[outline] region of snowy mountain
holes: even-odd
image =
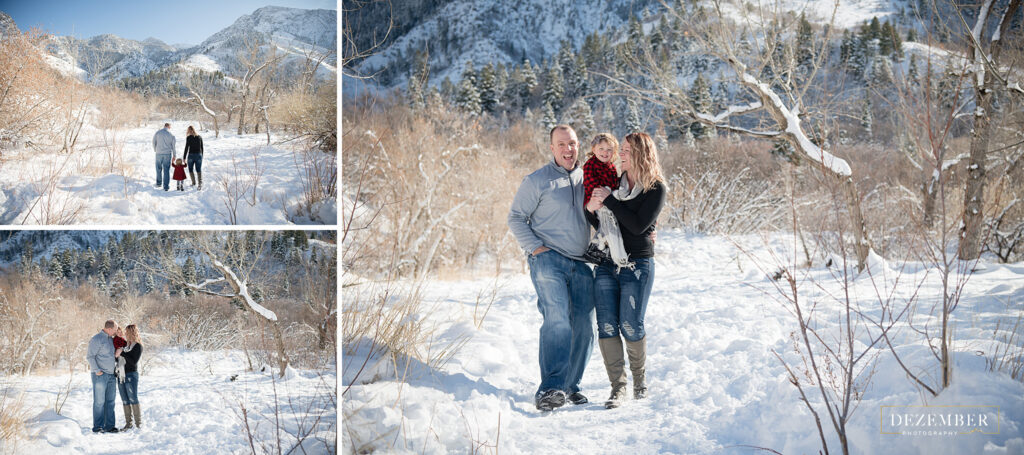
[[[321,54],[334,49],[336,41],[336,10],[310,10],[269,6],[258,9],[251,14],[241,16],[235,23],[207,38],[198,46],[183,48],[167,44],[155,38],[137,41],[106,34],[83,39],[67,36],[49,36],[42,45],[52,66],[66,74],[76,74],[86,79],[98,82],[120,81],[129,78],[138,78],[157,72],[169,77],[175,73],[200,71],[211,72],[220,71],[230,76],[235,74],[240,70],[239,57],[245,50],[248,41],[259,42],[265,50],[268,45],[275,46],[279,55],[284,54],[287,66],[300,68],[307,52],[312,51]],[[9,16],[0,12],[0,35],[16,26]],[[319,71],[325,75],[334,71],[335,58],[328,58]]]
[[[354,68],[359,74],[374,75],[379,86],[392,87],[405,83],[415,52],[429,52],[431,84],[435,84],[447,77],[457,84],[467,60],[479,67],[487,63],[520,64],[526,57],[536,64],[557,54],[562,40],[569,40],[575,49],[579,49],[587,35],[595,32],[606,33],[627,23],[632,14],[651,27],[664,7],[658,0],[615,0],[551,1],[531,0],[512,2],[504,0],[428,2],[420,0],[393,1],[393,13],[380,7],[366,6],[347,14],[344,20],[353,33],[356,46],[366,50],[384,35],[389,37],[375,54],[357,63]],[[875,16],[881,20],[893,15],[906,3],[901,0],[840,0],[838,6],[834,0],[785,0],[778,4],[780,9],[796,13],[805,12],[810,22],[829,23],[835,9],[835,25],[844,28],[858,27]],[[739,19],[748,14],[731,4],[724,4],[724,15]],[[388,13],[393,24],[389,33]]]
[[[18,231],[0,231],[0,267],[20,261],[27,248],[31,248],[33,258],[50,258],[54,253],[65,250],[83,250],[90,248],[96,250],[103,246],[111,239],[121,235],[121,231],[43,231],[22,230]]]
[[[414,52],[429,51],[432,81],[440,81],[447,77],[457,82],[461,70],[469,60],[481,65],[486,62],[510,64],[519,64],[525,57],[537,62],[556,53],[562,40],[569,40],[577,49],[588,34],[625,24],[631,15],[641,16],[661,3],[655,0],[588,0],[578,1],[562,0],[550,1],[532,0],[512,2],[503,0],[434,2],[433,8],[425,7],[420,0],[394,1],[392,11],[401,11],[419,7],[426,14],[419,17],[395,14],[396,24],[381,51],[357,64],[357,70],[363,74],[378,74],[378,84],[392,86],[405,80]],[[348,14],[345,20],[353,26],[357,45],[370,46],[374,36],[381,37],[387,32],[388,21],[380,12],[367,7]]]
[[[15,33],[20,32],[14,21],[9,15],[1,11],[0,12],[0,37],[7,35],[11,33]]]
[[[278,53],[287,55],[286,60],[294,60],[299,66],[307,51],[312,51],[321,54],[336,48],[336,27],[337,11],[320,9],[310,10],[272,6],[268,6],[256,10],[252,14],[241,16],[235,23],[211,36],[197,46],[183,51],[179,60],[185,61],[195,56],[205,56],[213,60],[227,75],[243,71],[239,58],[245,51],[249,41],[254,41],[275,46]],[[332,65],[336,64],[336,58],[334,56],[326,61]]]

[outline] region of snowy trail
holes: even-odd
[[[230,131],[222,131],[218,139],[212,131],[200,131],[204,141],[203,170],[203,191],[197,191],[186,176],[184,192],[175,191],[176,182],[172,179],[169,192],[156,187],[155,164],[151,141],[157,127],[149,126],[115,132],[123,147],[123,172],[112,169],[102,133],[88,126],[75,155],[44,154],[24,149],[7,153],[0,174],[0,223],[18,225],[43,224],[51,213],[78,211],[74,224],[85,225],[139,224],[144,225],[230,225],[233,204],[236,224],[315,224],[336,222],[336,204],[332,201],[320,209],[316,220],[300,216],[289,217],[302,195],[301,166],[289,148],[274,143],[282,139],[272,133],[269,147],[265,134],[237,135]],[[184,126],[199,122],[172,122],[172,132],[176,137],[176,158],[184,155]],[[249,183],[252,169],[258,167],[263,170],[254,193]],[[60,171],[52,191],[46,191],[46,184],[56,169]],[[250,188],[235,204],[229,194],[237,190],[241,194],[245,188]]]
[[[327,399],[327,390],[335,388],[336,378],[333,365],[324,373],[301,370],[274,384],[266,373],[245,373],[244,357],[239,353],[209,352],[188,352],[175,349],[160,353],[148,360],[153,366],[140,377],[139,396],[144,428],[116,434],[92,434],[92,389],[88,372],[75,372],[72,389],[60,416],[53,412],[53,403],[57,392],[67,385],[68,375],[13,378],[17,390],[24,391],[24,401],[34,417],[27,425],[31,440],[18,442],[15,454],[207,454],[248,453],[250,449],[240,415],[239,402],[245,403],[258,443],[273,441],[274,386],[278,395],[282,428],[293,434],[299,426],[308,428],[314,415],[321,414],[321,430],[302,443],[307,454],[327,453],[324,441],[334,444],[337,429],[336,409],[332,400]],[[297,443],[295,436],[281,432],[285,452]],[[115,404],[118,427],[125,425],[120,398],[116,397]]]
[[[496,442],[500,418],[500,452],[507,453],[750,453],[743,445],[766,447],[785,453],[816,453],[821,446],[812,419],[771,350],[795,362],[790,335],[796,325],[777,300],[771,282],[756,265],[769,269],[768,249],[786,257],[785,237],[775,236],[766,246],[760,238],[737,239],[757,257],[757,264],[727,239],[666,232],[659,238],[654,287],[645,322],[648,335],[647,373],[650,398],[607,411],[600,405],[609,393],[608,379],[596,344],[581,385],[591,404],[564,407],[545,415],[535,409],[531,400],[539,379],[537,363],[538,332],[541,321],[531,283],[526,273],[503,274],[495,302],[479,331],[471,322],[476,300],[495,279],[429,282],[424,301],[434,304],[421,317],[448,327],[441,339],[469,338],[462,350],[439,371],[419,366],[405,384],[385,380],[355,386],[343,397],[346,426],[360,444],[380,436],[398,453],[451,453],[482,443]],[[958,328],[957,382],[931,404],[1000,404],[1006,417],[1001,435],[950,439],[884,436],[878,432],[879,406],[920,404],[920,396],[885,353],[880,356],[876,375],[850,425],[851,443],[858,453],[979,453],[989,442],[994,453],[1014,453],[1015,446],[1024,451],[1024,385],[1003,374],[984,372],[984,362],[970,351],[991,342],[991,329],[998,318],[1016,314],[1003,302],[1024,300],[1024,266],[991,264],[971,278],[967,294],[954,318]],[[801,284],[801,296],[806,302],[837,291],[826,267],[816,267],[809,272],[824,290],[806,281]],[[850,291],[867,309],[875,295],[869,278],[855,281]],[[891,266],[876,263],[876,276],[894,279]],[[926,297],[938,292],[932,279],[921,289]],[[924,278],[923,271],[901,279]],[[896,293],[909,295],[912,290],[901,287]],[[351,373],[345,372],[342,384],[349,384]],[[829,446],[837,450],[838,440],[833,436]],[[347,433],[343,438],[345,445],[353,444]],[[914,357],[926,365],[926,356]]]

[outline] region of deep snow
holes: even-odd
[[[581,385],[591,404],[565,407],[545,415],[535,409],[531,399],[539,381],[537,361],[538,331],[541,323],[531,282],[525,270],[506,270],[497,278],[484,276],[454,281],[430,280],[423,288],[425,308],[414,317],[419,323],[436,326],[435,350],[464,337],[465,345],[445,366],[433,370],[415,361],[400,382],[384,361],[366,370],[343,397],[343,452],[370,446],[389,453],[493,453],[531,453],[757,453],[751,445],[789,454],[818,453],[821,445],[813,421],[772,350],[793,363],[798,362],[790,335],[798,326],[784,308],[769,276],[777,267],[770,254],[791,262],[793,238],[784,235],[731,239],[667,231],[658,235],[654,289],[647,312],[649,398],[606,411],[600,404],[610,392],[599,350],[595,347]],[[959,307],[953,314],[955,361],[953,385],[933,399],[912,386],[886,349],[880,351],[872,379],[850,422],[850,446],[854,453],[948,454],[975,453],[1024,453],[1024,384],[1002,372],[988,372],[982,354],[991,352],[994,326],[1018,318],[1024,298],[1024,264],[982,264],[969,281]],[[880,434],[881,406],[924,405],[1000,405],[1002,420],[998,435],[918,436]],[[911,295],[919,282],[922,312],[942,293],[935,269],[909,262],[895,285],[900,265],[874,257],[870,272],[857,277],[850,287],[852,299],[872,314],[877,314],[877,292],[893,288],[897,302]],[[802,300],[818,302],[823,333],[835,335],[837,310],[825,294],[842,295],[835,265],[825,268],[820,257],[815,267],[797,269]],[[919,338],[903,326],[893,340],[905,360],[934,384],[939,369]],[[351,383],[367,352],[343,352],[341,389]],[[472,321],[480,296],[489,296],[497,283],[494,303],[479,330]],[[823,414],[831,453],[840,453],[838,441]],[[812,402],[821,403],[820,393],[813,386],[807,391]]]
[[[308,433],[316,418],[320,419],[317,429],[293,453],[323,454],[333,452],[337,439],[336,388],[335,364],[327,365],[324,371],[290,370],[286,378],[273,380],[270,373],[247,372],[244,356],[238,351],[198,352],[171,349],[156,353],[144,352],[139,387],[139,398],[143,422],[143,428],[116,434],[92,434],[92,390],[88,371],[76,371],[73,376],[71,392],[59,416],[53,407],[58,391],[67,386],[68,374],[17,376],[4,378],[4,384],[13,385],[14,396],[24,393],[22,397],[31,417],[27,425],[29,440],[16,442],[15,454],[164,454],[169,455],[251,453],[241,417],[241,403],[246,406],[257,449],[263,444],[275,444],[275,393],[280,422],[283,453],[297,445],[296,434]],[[125,425],[120,398],[115,399],[115,412],[119,428]],[[10,448],[13,442],[4,442]]]
[[[175,191],[175,181],[171,181],[170,192],[156,187],[155,161],[152,145],[153,134],[163,125],[162,121],[144,127],[115,131],[104,140],[102,132],[87,124],[74,154],[43,153],[24,148],[5,152],[0,167],[0,224],[23,225],[55,224],[47,213],[78,211],[72,223],[80,225],[231,225],[229,202],[235,206],[235,224],[261,225],[310,224],[336,224],[336,201],[331,200],[315,207],[312,214],[299,212],[298,206],[302,196],[303,158],[288,145],[279,144],[282,138],[272,133],[270,146],[265,134],[237,135],[226,126],[216,138],[214,132],[201,130],[202,121],[172,121],[172,132],[176,137],[176,157],[183,157],[186,126],[195,124],[204,140],[203,171],[203,191],[196,191],[187,179],[185,192]],[[121,144],[121,153],[112,167],[109,151],[112,136]],[[253,196],[249,181],[256,162],[263,171]],[[231,192],[246,193],[235,204]],[[51,192],[47,184],[51,180],[55,183]],[[325,156],[316,159],[331,159]]]

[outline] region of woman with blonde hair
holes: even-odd
[[[198,178],[198,190],[202,190],[202,172],[203,144],[202,138],[196,132],[191,124],[187,129],[186,143],[184,151],[184,155],[190,177],[192,186],[196,186],[197,176]]]
[[[136,324],[131,324],[126,327],[124,331],[127,344],[120,355],[125,361],[124,369],[125,373],[123,382],[119,382],[118,388],[123,406],[126,424],[122,431],[132,428],[134,418],[134,427],[141,428],[141,412],[138,399],[138,384],[139,380],[138,363],[144,347],[140,344],[140,335]]]
[[[586,207],[587,220],[594,226],[600,229],[600,220],[594,213],[602,207],[608,207],[619,225],[623,244],[629,262],[624,267],[606,258],[595,269],[595,304],[600,348],[612,389],[606,408],[616,408],[626,396],[626,377],[622,338],[624,338],[633,380],[633,398],[638,399],[646,397],[647,389],[645,381],[646,337],[644,318],[653,283],[654,273],[654,244],[651,235],[666,198],[666,189],[654,141],[646,133],[636,132],[627,135],[622,142],[620,152],[622,175],[617,189],[613,191],[602,188],[595,189]]]

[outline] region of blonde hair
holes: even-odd
[[[606,142],[612,147],[613,151],[610,162],[614,163],[618,162],[618,155],[617,151],[619,147],[619,142],[611,133],[600,133],[595,136],[591,142],[591,146],[586,156],[587,160],[594,155],[594,149],[602,142]]]
[[[190,136],[196,136],[197,134],[193,127],[194,126],[189,125],[187,129],[187,135]]]
[[[631,150],[630,156],[631,164],[631,169],[629,172],[632,176],[634,183],[638,185],[644,191],[648,191],[652,189],[657,182],[665,182],[658,157],[656,146],[653,140],[648,134],[641,132],[635,132],[625,136],[624,141],[629,143]]]
[[[130,343],[139,343],[140,337],[136,324],[129,324],[125,329],[125,339]]]

